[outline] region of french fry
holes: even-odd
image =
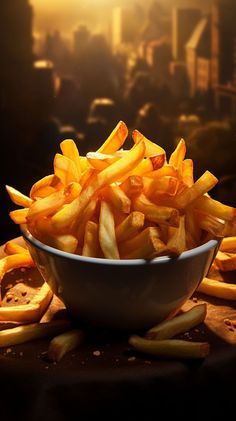
[[[85,230],[86,225],[89,220],[92,219],[97,207],[97,199],[92,199],[84,210],[82,214],[78,226],[76,222],[74,231],[76,232],[76,236],[80,245],[82,246],[83,245]]]
[[[93,168],[90,166],[86,168],[86,169],[82,174],[82,175],[80,179],[80,184],[82,188],[83,189],[84,189],[88,186],[98,173],[99,171],[94,168]]]
[[[4,246],[4,252],[8,255],[12,255],[17,254],[26,253],[28,252],[27,248],[24,247],[18,244],[12,240],[9,240]]]
[[[55,193],[56,190],[60,190],[63,186],[59,177],[54,174],[49,174],[51,175],[46,176],[34,183],[30,191],[30,198],[34,200],[38,199],[39,198],[43,198],[53,193]]]
[[[190,342],[182,340],[173,339],[159,340],[150,340],[140,337],[136,335],[132,335],[129,339],[129,344],[134,347],[138,351],[146,354],[150,354],[155,356],[193,359],[205,358],[209,352],[209,344],[206,342]]]
[[[160,229],[152,227],[148,227],[140,233],[131,239],[119,244],[119,250],[122,258],[127,259],[138,259],[147,258],[156,254],[161,254],[166,252],[166,246],[160,239]]]
[[[180,169],[182,168],[182,164],[185,157],[186,151],[186,145],[184,139],[181,139],[178,143],[175,149],[171,155],[169,161],[169,165],[170,165],[179,170]]]
[[[120,257],[115,234],[114,217],[111,210],[110,206],[106,202],[102,201],[101,204],[99,223],[99,240],[101,248],[105,258],[112,259],[120,259]]]
[[[86,155],[86,157],[89,163],[96,169],[100,171],[106,168],[111,164],[119,159],[119,157],[115,155],[101,154],[103,153],[93,152],[88,152]]]
[[[198,198],[194,204],[195,208],[201,211],[209,214],[218,218],[222,219],[226,221],[232,221],[236,219],[236,209],[230,206],[225,205],[220,202],[215,200],[205,195],[203,196]]]
[[[194,185],[193,168],[193,160],[191,159],[184,159],[182,162],[182,166],[181,170],[182,178],[183,183],[188,187],[192,187],[193,183]]]
[[[84,241],[83,245],[82,254],[83,256],[92,257],[98,257],[100,253],[100,249],[98,231],[98,224],[92,221],[88,221],[86,224],[85,228]]]
[[[215,280],[205,277],[200,284],[197,289],[197,291],[211,296],[228,300],[232,301],[236,300],[236,284],[233,284],[219,281]]]
[[[231,236],[233,237],[227,237],[223,238],[223,239],[220,246],[219,250],[223,252],[226,251],[235,251],[236,249],[236,236]]]
[[[61,154],[57,153],[55,154],[53,165],[54,167],[54,171],[55,175],[59,177],[62,182],[65,186],[69,183],[75,181],[75,182],[79,182],[80,178],[80,174],[74,162],[69,158]]]
[[[64,156],[70,159],[74,162],[76,169],[77,172],[76,177],[77,181],[79,181],[82,173],[80,157],[78,149],[75,142],[71,139],[66,139],[60,143],[60,147],[62,152]]]
[[[203,230],[204,230],[211,234],[215,237],[222,237],[223,235],[224,230],[225,226],[225,222],[222,220],[211,215],[196,211],[196,215],[199,227]]]
[[[117,151],[123,144],[128,134],[128,130],[126,124],[122,121],[120,121],[114,129],[108,138],[97,151],[99,153],[107,154],[111,154]]]
[[[47,354],[48,359],[51,361],[58,362],[62,359],[65,354],[75,349],[80,345],[81,345],[84,340],[84,332],[80,330],[76,329],[63,333],[58,336],[57,336],[51,340]]]
[[[80,184],[76,182],[71,182],[65,187],[64,192],[65,199],[65,203],[70,203],[79,196],[80,193],[82,188]]]
[[[127,196],[131,198],[140,194],[141,193],[142,193],[144,185],[143,182],[143,178],[139,176],[135,175],[131,175],[133,176],[128,176],[125,181],[123,181],[120,185],[120,187],[124,192]]]
[[[144,223],[145,217],[143,213],[136,211],[134,211],[128,215],[118,226],[117,225],[115,230],[116,234],[116,238],[118,243],[124,241],[138,233],[139,230],[143,227]]]
[[[10,212],[9,214],[10,218],[15,222],[13,223],[20,224],[26,224],[27,222],[27,217],[29,210],[29,208],[24,208],[22,209],[18,209]]]
[[[155,340],[159,340],[170,339],[179,334],[187,331],[197,325],[201,323],[205,320],[207,310],[207,306],[204,302],[204,304],[200,304],[193,307],[189,310],[169,320],[164,321],[159,324],[148,330],[145,336],[146,339]]]
[[[161,194],[166,194],[171,196],[175,196],[176,193],[179,185],[179,181],[177,178],[169,176],[164,176],[159,178],[153,179],[147,177],[143,177],[144,187],[144,192],[148,197],[152,196],[153,198]]]
[[[217,265],[218,269],[222,271],[223,272],[232,271],[236,270],[236,254],[234,253],[227,253],[220,251],[219,250],[215,258],[215,264]]]
[[[179,213],[177,209],[162,206],[158,206],[153,203],[142,193],[133,200],[133,209],[142,212],[147,220],[156,223],[167,224],[177,227],[179,224]]]
[[[164,155],[165,157],[165,150],[161,147],[155,143],[146,138],[144,135],[137,130],[134,130],[132,134],[132,138],[133,138],[135,144],[139,143],[140,141],[144,141],[146,149],[145,156],[147,157],[151,157],[157,155]]]
[[[39,218],[46,217],[54,213],[60,208],[62,207],[65,201],[65,195],[63,190],[54,193],[49,196],[46,197],[38,200],[34,202],[30,208],[26,218],[28,223],[32,222],[34,219]]]
[[[78,240],[73,235],[69,234],[65,234],[63,235],[58,235],[54,237],[54,241],[53,241],[55,249],[56,248],[58,248],[58,249],[68,253],[75,253],[78,245]]]
[[[176,227],[169,227],[169,239],[167,243],[167,248],[170,253],[175,255],[179,255],[180,254],[186,250],[186,243],[185,222],[185,217],[184,215],[180,217],[179,227],[175,228]]]
[[[134,147],[122,158],[105,169],[95,176],[91,184],[87,186],[87,188],[82,191],[78,199],[75,199],[71,204],[67,205],[53,216],[52,219],[54,226],[59,228],[67,226],[71,224],[74,220],[79,218],[82,212],[87,205],[90,200],[97,191],[106,185],[114,182],[121,177],[129,172],[138,165],[138,164],[143,158],[145,151],[145,144],[141,142]]]
[[[145,174],[146,177],[154,178],[154,179],[163,177],[164,176],[169,176],[178,178],[179,174],[179,171],[172,166],[168,164],[165,164],[164,166],[159,169],[155,170]]]
[[[129,198],[119,186],[114,184],[107,187],[106,192],[106,197],[107,201],[109,201],[115,209],[121,212],[126,213],[130,213],[131,206],[131,202]]]
[[[188,206],[194,201],[199,198],[210,190],[216,185],[218,181],[216,177],[211,173],[207,171],[189,188],[184,190],[183,192],[176,196],[175,201],[177,208],[183,209],[187,206]]]
[[[29,206],[33,203],[32,199],[23,194],[14,188],[10,186],[6,185],[6,189],[13,203],[15,203],[15,204],[23,207],[26,208],[31,207]]]
[[[21,326],[16,327],[0,331],[0,347],[7,347],[27,342],[38,339],[48,338],[66,331],[70,328],[70,323],[66,320],[56,320],[46,323],[35,323],[27,325]]]

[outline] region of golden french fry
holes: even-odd
[[[215,262],[219,270],[223,271],[224,272],[236,270],[236,254],[234,253],[227,253],[220,251],[219,250],[215,258]]]
[[[122,258],[127,259],[131,259],[148,258],[158,254],[160,255],[166,252],[166,246],[160,239],[160,229],[152,227],[148,227],[140,233],[131,239],[123,242],[119,244],[119,250]]]
[[[57,190],[59,190],[63,186],[61,181],[59,177],[54,174],[53,174],[46,176],[34,183],[30,191],[30,198],[34,200],[39,198],[43,198],[53,193]]]
[[[75,349],[80,345],[81,345],[84,340],[84,335],[83,331],[76,329],[63,333],[58,336],[57,336],[51,340],[47,354],[48,360],[58,362],[62,359],[65,354]]]
[[[182,164],[185,157],[186,151],[186,145],[184,139],[181,139],[178,143],[175,149],[171,155],[169,161],[169,165],[170,165],[177,169],[181,169],[182,168]]]
[[[190,342],[182,340],[173,339],[159,340],[158,341],[145,339],[140,337],[136,335],[132,335],[129,339],[129,344],[142,353],[165,357],[186,358],[186,359],[205,358],[208,354],[210,348],[208,342]]]
[[[100,171],[106,168],[111,164],[121,158],[118,157],[120,156],[114,155],[110,155],[97,152],[88,152],[86,155],[86,157],[89,163],[96,169]]]
[[[120,185],[120,187],[128,197],[132,197],[140,194],[143,190],[144,185],[143,184],[143,178],[139,176],[135,175],[133,175],[128,177],[127,177],[125,181],[123,181]]]
[[[224,230],[225,226],[225,221],[222,220],[213,216],[197,211],[196,210],[196,215],[199,227],[203,230],[204,230],[216,237],[222,237],[223,235]]]
[[[98,224],[92,221],[88,221],[85,226],[84,241],[82,250],[82,254],[83,256],[92,257],[98,257],[100,253],[99,254],[100,249],[98,231]]]
[[[177,178],[169,176],[162,176],[164,177],[156,178],[152,179],[147,177],[143,177],[144,189],[144,193],[149,197],[155,198],[156,197],[161,194],[166,194],[172,196],[174,196],[177,192],[179,184],[179,180]]]
[[[169,227],[169,239],[167,243],[167,247],[168,251],[172,254],[178,255],[185,251],[186,249],[186,242],[185,221],[185,216],[183,215],[184,216],[180,216],[179,227],[175,228],[176,227]]]
[[[53,243],[54,247],[65,252],[70,253],[75,253],[78,245],[78,240],[73,235],[69,234],[63,234],[65,235],[60,235],[54,236]]]
[[[231,236],[233,237],[224,237],[222,241],[219,249],[224,252],[225,251],[235,251],[236,249],[236,236]]]
[[[122,121],[120,121],[114,129],[108,138],[97,151],[99,153],[107,154],[111,154],[117,151],[123,144],[128,134],[128,130],[126,124]]]
[[[139,230],[143,227],[144,223],[145,217],[143,213],[137,211],[133,211],[118,225],[117,225],[115,230],[116,234],[116,238],[118,243],[126,240],[139,232]]]
[[[160,178],[164,176],[169,176],[177,178],[179,177],[179,171],[172,166],[168,164],[163,165],[160,169],[155,170],[145,174],[146,177],[154,178]]]
[[[136,144],[140,142],[140,141],[144,141],[146,149],[145,156],[147,157],[151,157],[157,155],[164,155],[165,157],[165,150],[161,147],[155,143],[146,138],[144,135],[137,130],[134,130],[132,134],[132,137],[134,141]]]
[[[194,201],[199,198],[210,190],[216,185],[218,181],[216,177],[211,173],[208,171],[206,171],[191,187],[184,190],[183,192],[176,196],[175,201],[177,208],[183,209]]]
[[[33,202],[31,198],[23,194],[14,188],[10,186],[6,185],[6,189],[13,203],[15,203],[15,204],[23,207],[26,208],[30,207],[30,206]]]
[[[17,254],[24,253],[28,252],[27,248],[24,247],[18,244],[12,240],[9,240],[4,246],[4,252],[8,255],[12,255]]]
[[[83,190],[78,198],[74,200],[71,204],[64,206],[64,208],[57,212],[52,218],[53,223],[55,227],[62,228],[71,224],[75,219],[79,219],[80,216],[86,206],[96,192],[103,187],[116,181],[124,175],[129,172],[138,165],[138,164],[143,158],[145,151],[145,146],[143,142],[141,142],[131,149],[125,156],[102,171],[98,174],[94,178],[88,186]]]
[[[230,206],[225,205],[220,202],[215,200],[205,195],[203,196],[198,198],[194,204],[195,208],[201,211],[209,214],[213,216],[217,217],[226,221],[232,221],[236,219],[236,209]]]
[[[162,206],[158,206],[151,202],[144,194],[140,194],[140,195],[133,199],[133,209],[142,212],[147,220],[155,223],[168,224],[171,226],[179,226],[179,211],[173,208]]]
[[[20,224],[26,224],[27,222],[27,217],[29,210],[29,208],[24,208],[22,209],[18,209],[10,212],[9,214],[10,218],[15,222],[13,223]]]
[[[84,189],[91,183],[91,182],[99,172],[99,171],[94,168],[93,168],[90,166],[86,168],[82,174],[82,175],[80,179],[80,184],[83,190]]]
[[[175,335],[186,332],[188,330],[201,323],[205,320],[207,310],[207,306],[204,302],[204,304],[200,304],[193,307],[189,310],[169,320],[164,321],[150,329],[149,329],[145,335],[145,338],[153,340],[157,340],[170,339],[174,337]]]
[[[205,277],[200,284],[196,290],[207,295],[213,296],[219,298],[235,301],[236,299],[236,284],[233,284],[219,281],[215,280]]]
[[[65,202],[65,194],[63,190],[54,193],[49,196],[46,197],[38,200],[34,202],[30,208],[26,218],[28,223],[29,223],[35,219],[38,218],[46,217],[56,212],[58,209],[62,207]]]
[[[188,187],[190,187],[194,184],[193,167],[193,163],[192,159],[184,159],[182,162],[182,170],[181,168],[182,179],[183,183]]]
[[[55,175],[59,177],[62,182],[65,186],[69,183],[75,181],[75,182],[79,182],[80,178],[80,174],[78,169],[74,162],[69,158],[61,154],[57,153],[54,158],[54,163],[53,163]]]
[[[75,227],[76,236],[81,247],[84,241],[85,228],[88,221],[94,216],[97,206],[97,199],[92,199],[88,204],[84,210],[80,218],[78,226],[76,222]]]
[[[46,323],[35,323],[27,325],[15,327],[10,329],[0,330],[0,347],[7,347],[27,342],[38,339],[47,338],[64,332],[70,328],[70,323],[66,320],[57,320]]]
[[[114,208],[119,211],[125,213],[130,213],[131,203],[130,199],[118,185],[113,184],[108,187],[107,187],[105,196],[107,200],[108,201],[112,204],[113,208]]]
[[[80,157],[78,149],[75,142],[71,139],[66,139],[60,143],[60,147],[62,152],[64,156],[70,159],[74,162],[76,168],[77,174],[76,176],[77,180],[78,181],[79,181],[82,173]]]
[[[65,203],[70,203],[79,196],[80,192],[81,192],[82,188],[80,184],[76,182],[71,182],[65,187],[64,192],[65,199]]]
[[[99,240],[101,248],[105,258],[112,259],[120,259],[115,233],[114,218],[110,206],[106,202],[102,201],[101,204],[99,223]]]

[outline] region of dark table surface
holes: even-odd
[[[224,318],[236,319],[236,310],[235,303],[195,294],[185,305],[185,309],[202,302],[208,302],[206,322],[178,337],[188,340],[208,341],[211,347],[209,356],[202,360],[183,360],[156,358],[136,353],[128,344],[129,333],[113,332],[95,329],[86,330],[86,340],[78,349],[69,353],[58,363],[52,363],[47,360],[48,339],[36,341],[0,349],[0,420],[40,420],[47,419],[60,421],[69,420],[82,420],[102,418],[111,420],[122,419],[186,419],[235,419],[236,409],[236,329],[225,324]],[[5,293],[9,284],[20,290],[23,284],[28,294],[21,300],[26,300],[39,286],[42,280],[36,269],[20,269],[7,274],[2,283],[3,305],[13,305],[6,302]],[[61,302],[55,296],[42,321],[47,321],[57,317],[68,317]],[[231,280],[235,278],[235,273],[230,273]],[[9,326],[1,323],[0,328],[5,328]]]

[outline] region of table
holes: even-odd
[[[81,347],[67,355],[57,364],[48,362],[46,356],[49,340],[45,339],[0,350],[0,365],[1,385],[0,390],[1,420],[30,420],[37,421],[47,419],[60,421],[81,419],[86,421],[90,417],[114,420],[119,419],[158,419],[161,413],[163,420],[172,417],[176,419],[225,419],[235,412],[236,346],[236,330],[223,323],[225,318],[236,318],[236,304],[195,294],[185,305],[186,310],[197,302],[208,302],[208,311],[205,323],[179,337],[194,340],[208,340],[211,346],[211,354],[203,361],[188,361],[159,359],[136,353],[128,345],[128,333],[111,332],[91,329],[86,332],[87,340]],[[42,280],[36,269],[18,270],[6,275],[2,283],[3,295],[9,283],[14,285],[18,279],[18,289],[26,281],[27,295],[21,299],[26,299],[32,292],[33,288],[38,289]],[[66,317],[66,311],[60,301],[54,297],[49,309],[43,317],[42,322],[55,317]],[[3,305],[12,305],[3,298]],[[235,275],[231,272],[231,279]],[[7,327],[2,324],[0,328]]]

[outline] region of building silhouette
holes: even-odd
[[[174,8],[172,14],[172,53],[174,61],[184,61],[186,52],[185,51],[185,46],[191,35],[196,25],[199,21],[201,17],[201,13],[200,9],[188,8]]]

